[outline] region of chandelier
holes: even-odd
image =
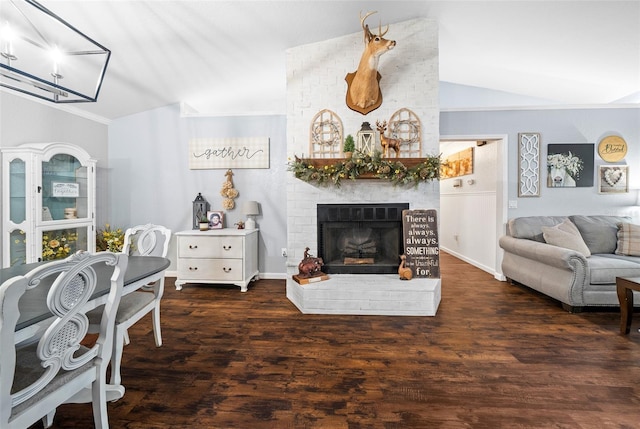
[[[2,0],[0,4],[0,86],[56,103],[96,102],[99,93],[111,53],[108,49],[99,44],[35,1],[31,0]]]

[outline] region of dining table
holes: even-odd
[[[27,290],[20,299],[18,306],[20,314],[16,327],[15,344],[32,341],[49,325],[53,317],[47,305],[47,295],[55,276],[51,276],[51,278],[45,279],[35,288]],[[162,279],[171,262],[168,258],[155,256],[141,256],[133,255],[128,257],[128,262],[123,281],[123,296],[139,289],[143,286]],[[105,264],[95,266],[98,282],[95,290],[87,303],[88,311],[106,303],[111,285],[110,280],[114,268]],[[0,284],[13,277],[24,275],[49,261],[17,265],[0,269]],[[107,400],[115,400],[121,398],[124,394],[124,387],[120,385],[107,385]],[[89,394],[86,401],[91,402]],[[76,402],[86,402],[81,399]]]

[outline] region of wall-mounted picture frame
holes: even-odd
[[[518,180],[518,197],[540,197],[540,133],[518,133],[518,167],[519,171]]]
[[[452,154],[447,155],[441,164],[440,173],[440,179],[445,179],[473,174],[473,146]]]
[[[598,189],[600,194],[606,194],[629,193],[629,176],[628,178],[629,168],[627,165],[599,165],[598,184]]]
[[[547,187],[554,188],[591,187],[594,185],[594,143],[588,144],[548,144],[547,149]]]
[[[271,140],[267,137],[251,137],[245,138],[238,137],[234,138],[194,138],[189,140],[189,168],[193,170],[197,169],[269,169],[270,148],[269,145]]]
[[[222,211],[208,211],[207,213],[207,217],[209,220],[209,228],[212,229],[221,229],[223,228],[224,216],[224,212]]]
[[[625,140],[621,137],[616,135],[611,135],[603,138],[598,145],[598,153],[601,158],[607,162],[617,162],[623,160],[627,153],[627,144]]]

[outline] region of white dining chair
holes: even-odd
[[[50,262],[35,268],[24,276],[13,277],[0,285],[0,400],[0,429],[24,429],[41,420],[45,428],[52,426],[56,408],[65,402],[75,402],[79,395],[88,393],[91,398],[95,428],[105,429],[109,427],[107,414],[106,373],[112,348],[115,317],[123,289],[123,281],[128,259],[128,255],[105,252],[94,254],[86,252],[79,252],[66,259]],[[36,343],[22,347],[14,345],[16,337],[15,331],[20,315],[17,303],[26,294],[32,297],[44,299],[52,315],[53,321]],[[105,263],[109,270],[110,284],[108,297],[102,313],[99,335],[94,345],[89,348],[79,344],[88,331],[87,304],[99,281],[96,268],[99,264],[103,268]],[[49,291],[38,296],[39,289],[51,284]]]
[[[160,322],[160,304],[164,291],[164,278],[153,283],[142,287],[141,290],[130,293],[123,296],[116,316],[116,322],[114,344],[111,359],[111,374],[110,383],[116,385],[121,384],[121,374],[120,367],[124,345],[129,343],[128,329],[148,313],[152,313],[152,320],[155,343],[157,347],[162,346],[162,340]],[[124,244],[122,252],[129,255],[156,256],[167,257],[171,231],[162,225],[148,224],[129,228],[125,231]],[[99,318],[103,307],[99,307],[87,314],[91,323],[90,332],[96,332],[98,328]]]

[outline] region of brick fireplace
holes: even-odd
[[[342,119],[345,134],[355,135],[364,121],[371,123],[387,119],[399,109],[410,108],[421,120],[422,150],[423,156],[439,154],[438,61],[437,22],[421,19],[391,24],[387,36],[397,41],[396,48],[381,59],[379,70],[382,76],[380,84],[384,99],[382,106],[366,115],[362,115],[349,109],[345,102],[346,84],[344,80],[346,73],[356,70],[363,46],[358,17],[354,17],[354,34],[322,42],[289,49],[287,55],[287,150],[289,158],[309,156],[309,129],[313,116],[322,109],[331,109]],[[297,274],[297,266],[303,257],[305,248],[309,246],[311,255],[318,256],[318,204],[408,204],[410,209],[439,209],[439,186],[437,182],[423,183],[416,187],[396,186],[378,179],[344,180],[340,186],[316,186],[300,180],[288,173],[286,186],[287,198],[287,245],[289,252],[287,262],[287,296],[302,312],[328,314],[434,315],[440,301],[440,280],[427,279],[399,280],[397,273],[347,274],[330,274],[330,280],[302,286],[291,280],[291,275]],[[380,149],[379,138],[375,146]]]

